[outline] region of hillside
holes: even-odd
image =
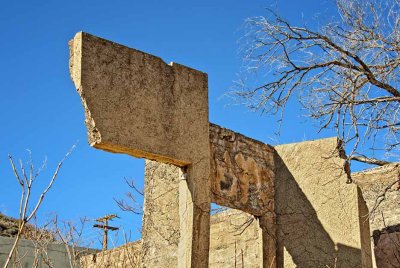
[[[0,214],[0,236],[7,237],[14,237],[17,235],[18,231],[18,224],[19,220],[11,217],[9,217],[1,213]],[[27,225],[26,225],[25,229],[22,235],[22,238],[27,239],[35,239],[42,238],[46,237],[47,239],[49,238],[54,241],[54,234],[46,230],[38,229],[33,226],[34,225],[29,224]]]

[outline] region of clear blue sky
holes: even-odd
[[[0,126],[1,130],[0,149],[0,212],[17,217],[20,190],[12,174],[7,156],[10,152],[16,158],[28,159],[27,149],[31,150],[38,166],[46,155],[48,159],[47,169],[37,181],[36,190],[42,189],[47,182],[57,163],[75,142],[79,141],[77,148],[65,163],[56,182],[46,198],[38,214],[42,218],[55,211],[61,219],[77,221],[79,217],[86,216],[92,219],[108,213],[117,213],[122,217],[113,224],[132,231],[133,239],[138,238],[138,230],[141,221],[140,217],[120,212],[112,197],[121,197],[127,190],[123,177],[133,178],[139,186],[143,184],[144,161],[123,155],[116,155],[90,148],[87,143],[83,109],[69,75],[67,42],[80,30],[162,57],[167,62],[174,61],[208,73],[209,79],[210,121],[270,144],[287,143],[335,135],[326,131],[317,135],[314,128],[299,115],[298,106],[288,110],[280,138],[273,135],[277,127],[275,118],[254,113],[224,96],[232,87],[242,64],[238,41],[243,34],[242,25],[246,18],[266,14],[265,9],[275,2],[267,1],[229,1],[225,0],[181,1],[80,1],[72,0],[67,1],[3,1],[0,10],[0,49],[1,53],[0,74]],[[292,21],[312,21],[313,14],[320,13],[327,18],[334,12],[331,1],[322,2],[317,0],[299,1],[281,0],[277,6],[282,15]],[[93,232],[87,236],[93,238]]]

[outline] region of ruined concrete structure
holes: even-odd
[[[262,244],[259,238],[261,234],[258,226],[258,222],[254,220],[248,221],[254,218],[250,214],[237,210],[230,209],[211,216],[210,233],[210,245],[209,266],[214,268],[233,267],[260,267],[259,264],[262,257]],[[157,240],[159,247],[153,247],[158,244],[150,244],[140,243],[141,241],[133,242],[117,248],[104,251],[94,255],[88,255],[80,259],[82,267],[91,268],[99,268],[114,267],[119,268],[132,267],[136,268],[143,267],[177,267],[177,257],[174,253],[177,249],[177,244],[173,244],[179,240],[179,226],[174,225],[164,229],[159,223],[150,226],[147,222],[146,232],[153,232],[158,233],[159,237]],[[168,216],[165,212],[162,218],[164,222],[170,220],[175,215]],[[155,252],[158,252],[158,258],[152,260],[149,256]],[[173,166],[168,167],[162,165],[159,170],[169,169],[174,170]],[[154,162],[148,164],[154,167],[158,164]],[[143,238],[143,241],[153,242]],[[168,180],[166,176],[161,180]],[[145,262],[140,259],[146,258]]]
[[[157,161],[147,163],[146,167],[143,235],[140,253],[140,267],[232,267],[231,260],[224,261],[224,250],[234,245],[237,251],[237,240],[222,232],[230,228],[219,215],[213,218],[210,233],[210,206],[211,202],[249,213],[254,218],[248,236],[240,239],[240,250],[244,259],[249,261],[246,267],[372,267],[369,233],[369,222],[361,219],[368,211],[360,190],[355,184],[347,184],[348,169],[338,150],[340,146],[335,138],[284,145],[273,147],[208,122],[208,90],[206,74],[175,63],[167,65],[160,58],[84,33],[78,33],[70,43],[70,69],[72,79],[82,100],[85,111],[89,142],[93,147],[116,153],[122,153]],[[233,263],[239,264],[241,260],[236,260],[236,251]]]
[[[252,224],[250,235],[228,237],[228,230],[234,227],[229,224],[233,217],[224,215],[216,215],[217,220],[211,219],[212,224],[225,218],[227,225],[215,231],[217,227],[211,225],[210,267],[232,267],[218,265],[217,256],[231,261],[234,254],[233,245],[235,241],[240,248],[246,248],[245,253],[254,255],[246,267],[260,267],[262,255],[276,260],[277,267],[322,267],[326,265],[341,267],[372,267],[371,259],[368,221],[362,221],[368,210],[359,190],[355,184],[346,184],[347,174],[344,170],[344,160],[334,153],[337,143],[335,138],[278,146],[274,148],[267,146],[266,150],[273,153],[275,159],[264,158],[264,165],[270,161],[274,162],[276,177],[274,181],[275,225],[263,228],[263,218],[255,214],[256,222]],[[158,267],[168,261],[168,266],[175,266],[179,263],[176,255],[177,245],[167,238],[174,237],[178,241],[179,220],[178,213],[178,192],[179,169],[173,166],[150,161],[146,163],[145,204],[143,222],[143,250],[144,267]],[[260,143],[234,132],[211,125],[210,132],[225,133],[220,143],[225,144],[228,140],[232,145],[246,141],[247,149],[235,146],[212,147],[212,138],[209,143],[214,152],[210,155],[224,155],[226,149],[233,155],[251,151],[247,147],[251,147],[256,159],[249,154],[245,157],[247,164],[259,161],[255,148],[262,148]],[[232,187],[241,184],[237,191],[242,192],[245,188],[250,196],[258,192],[256,187],[248,187],[249,182],[240,182],[241,175],[245,175],[243,170],[237,169],[237,176],[232,170],[232,175],[226,177]],[[263,248],[270,235],[275,236],[273,256],[270,251],[263,252]],[[242,157],[226,157],[225,163],[236,165],[242,161]],[[222,179],[211,175],[211,183],[219,185]],[[243,216],[235,219],[236,226],[244,224]],[[224,204],[232,208],[235,204],[226,198]],[[222,239],[217,239],[223,229],[227,230]],[[268,173],[260,177],[268,181]],[[160,226],[169,226],[169,230],[161,229]],[[258,176],[250,173],[253,181]],[[217,173],[212,165],[211,174]],[[252,242],[244,244],[248,237]],[[253,170],[264,170],[253,166]],[[151,247],[144,241],[151,241]],[[219,248],[227,250],[218,253]],[[219,200],[212,198],[213,203]],[[266,232],[275,232],[267,235]],[[147,213],[148,208],[152,213]],[[247,247],[252,244],[252,248]]]

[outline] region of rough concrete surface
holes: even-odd
[[[70,43],[70,69],[71,77],[81,98],[85,111],[89,143],[96,148],[116,153],[121,153],[185,167],[185,180],[180,180],[179,187],[180,226],[179,267],[192,267],[194,262],[199,267],[207,267],[209,243],[209,221],[210,201],[209,168],[210,162],[209,147],[208,96],[207,74],[175,63],[168,65],[158,57],[105,40],[86,33],[79,32]]]
[[[209,176],[212,183],[213,202],[225,206],[246,211],[261,217],[267,230],[262,231],[259,224],[256,225],[260,234],[260,251],[264,245],[265,254],[265,261],[270,268],[275,259],[275,249],[271,234],[274,230],[274,190],[273,181],[275,168],[273,161],[275,152],[272,147],[216,125],[210,124],[211,171]],[[142,259],[144,267],[156,267],[162,264],[177,266],[176,248],[179,237],[179,220],[177,216],[179,196],[178,184],[184,174],[180,169],[172,165],[164,164],[152,161],[146,161],[145,180],[145,201],[143,223],[143,240]],[[227,184],[227,176],[231,181],[229,187],[220,187]],[[263,258],[254,260],[261,267]]]
[[[165,164],[147,160],[145,166],[144,205],[142,228],[142,267],[178,267],[178,257],[177,253],[180,234],[179,225],[179,180],[182,175],[181,169],[173,165]]]
[[[70,42],[70,72],[85,109],[89,143],[94,147],[118,153],[126,153],[136,157],[140,157],[183,166],[190,164],[199,153],[196,151],[201,144],[201,138],[205,136],[203,143],[208,145],[208,106],[207,75],[195,70],[175,63],[168,65],[158,57],[81,32],[77,34]]]
[[[368,223],[361,227],[359,207],[360,192],[355,184],[346,184],[347,176],[345,169],[345,161],[339,157],[336,149],[338,145],[336,138],[326,139],[276,146],[277,156],[276,163],[277,167],[275,185],[275,209],[277,217],[277,228],[278,248],[277,257],[278,267],[336,267],[372,267],[369,244],[364,242],[369,240],[368,233],[362,232],[362,228],[368,228]],[[368,236],[362,239],[363,234]]]
[[[210,267],[221,267],[223,258],[232,258],[223,253],[230,252],[233,246],[232,241],[245,239],[247,241],[246,250],[243,254],[247,264],[256,267],[263,267],[263,261],[266,267],[274,267],[275,257],[274,212],[274,189],[273,185],[274,169],[273,161],[275,152],[272,147],[211,123],[210,129],[211,167],[210,179],[214,185],[211,189],[214,197],[212,201],[218,204],[251,212],[260,217],[260,223],[258,220],[251,224],[250,230],[256,229],[257,237],[255,244],[258,252],[254,252],[248,244],[255,236],[247,237],[247,231],[240,236],[231,235],[233,227],[228,224],[231,219],[239,225],[238,221],[243,220],[243,215],[251,215],[237,211],[231,214],[222,214],[212,220],[212,224],[218,222],[218,227],[212,226],[211,231],[218,235],[218,239],[211,233]],[[143,223],[143,232],[142,263],[143,267],[158,267],[162,265],[175,267],[178,263],[176,251],[179,238],[179,219],[177,215],[179,196],[178,184],[184,173],[177,167],[152,161],[146,161],[145,176],[145,197]],[[220,185],[224,183],[228,175],[232,182],[232,186],[221,189]],[[223,215],[232,215],[224,220],[226,224],[222,223]],[[250,256],[259,256],[252,260]],[[217,247],[219,253],[213,252]],[[262,255],[263,249],[265,253],[263,260]],[[226,246],[223,242],[230,241]],[[240,217],[232,219],[233,215]],[[220,232],[225,228],[226,232]],[[264,230],[263,226],[269,230]]]

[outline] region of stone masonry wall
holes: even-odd
[[[261,234],[258,221],[254,217],[247,213],[237,210],[230,209],[228,210],[211,216],[210,245],[210,255],[209,257],[210,267],[217,268],[234,267],[259,268],[262,258],[262,245]]]
[[[141,267],[140,264],[140,254],[141,244],[139,240],[135,242],[131,242],[117,248],[112,249],[84,256],[80,259],[81,267],[84,268],[107,268],[111,267],[116,268],[127,268],[125,267],[137,268]]]
[[[220,205],[242,210],[253,215],[262,216],[269,212],[274,212],[274,182],[275,174],[274,157],[275,151],[272,146],[257,141],[235,132],[218,126],[214,124],[210,124],[210,139],[211,167],[210,176],[212,196],[212,201]]]

